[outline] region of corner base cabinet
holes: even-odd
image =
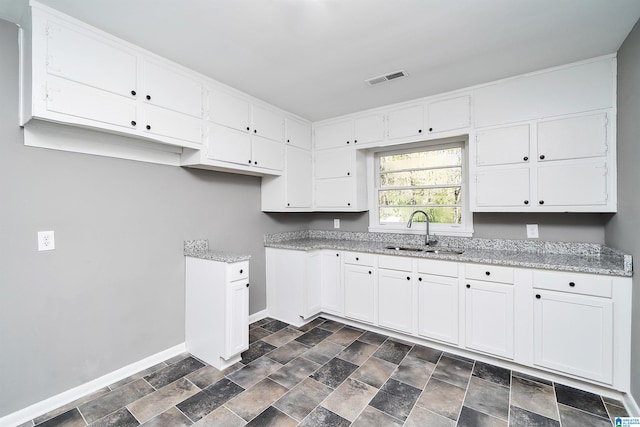
[[[248,261],[229,263],[197,258],[186,257],[185,335],[186,350],[193,355],[218,369],[224,369],[240,361],[242,352],[248,349],[249,342],[248,333],[248,304],[249,288]]]

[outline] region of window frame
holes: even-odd
[[[415,143],[395,145],[371,150],[368,163],[369,216],[369,232],[379,232],[409,234],[425,234],[426,223],[414,223],[411,228],[407,228],[405,223],[379,223],[379,201],[378,192],[380,188],[380,167],[379,159],[381,155],[398,154],[420,151],[432,151],[449,148],[462,148],[462,160],[461,169],[462,177],[460,185],[462,194],[462,220],[460,225],[430,223],[430,233],[435,235],[469,237],[473,236],[473,215],[470,210],[469,197],[469,178],[468,139],[464,138],[455,138],[457,139],[424,141]]]

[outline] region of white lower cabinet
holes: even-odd
[[[342,282],[341,267],[341,254],[337,251],[323,251],[320,253],[321,259],[321,305],[322,311],[332,314],[342,316],[344,315],[344,298]]]
[[[384,327],[407,333],[413,333],[413,317],[414,285],[411,271],[399,271],[384,269],[378,269],[378,325]]]
[[[344,313],[345,317],[368,323],[374,323],[375,289],[374,271],[373,266],[364,266],[360,265],[344,264],[343,268],[344,288]]]
[[[219,369],[224,369],[241,360],[241,352],[249,348],[248,328],[249,308],[249,262],[228,263],[190,257],[186,257],[185,334],[185,345],[187,351],[202,360]]]
[[[459,283],[457,278],[427,275],[419,274],[418,279],[418,332],[421,336],[457,345],[459,340],[459,309],[458,311],[459,302],[458,291]]]
[[[466,267],[465,282],[465,332],[466,340],[465,344],[467,348],[506,358],[513,359],[514,355],[514,312],[513,269],[510,268],[470,264]]]

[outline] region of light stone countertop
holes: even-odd
[[[527,240],[512,240],[450,237],[438,236],[439,241],[434,248],[445,250],[450,249],[464,251],[461,255],[406,251],[386,249],[388,245],[424,247],[424,235],[410,235],[386,233],[362,233],[306,230],[294,232],[271,234],[265,236],[265,247],[307,251],[325,249],[349,251],[440,260],[499,265],[526,268],[621,276],[632,276],[633,272],[631,256],[599,244],[563,242],[546,242]]]
[[[209,249],[209,245],[207,240],[200,239],[198,240],[188,240],[184,242],[184,256],[221,262],[232,263],[246,261],[250,259],[250,255],[237,254],[223,251]]]

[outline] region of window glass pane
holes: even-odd
[[[380,174],[380,185],[382,188],[387,187],[402,187],[419,186],[436,185],[459,184],[462,182],[462,171],[460,167],[447,168],[428,170],[407,171],[403,172],[384,173]]]
[[[398,154],[384,156],[380,156],[380,172],[394,171],[401,170],[412,169],[433,168],[447,166],[462,165],[462,152],[461,148],[450,148],[430,151],[420,151],[412,153]]]
[[[416,205],[457,205],[461,204],[461,187],[446,187],[444,188],[418,189],[396,190],[383,190],[379,191],[379,202],[380,206]]]
[[[461,219],[462,207],[429,207],[419,209],[428,212],[430,223],[461,224]],[[411,213],[415,211],[417,207],[380,207],[379,212],[380,223],[407,223]],[[420,214],[415,214],[413,222],[418,223],[425,223],[424,215]]]

